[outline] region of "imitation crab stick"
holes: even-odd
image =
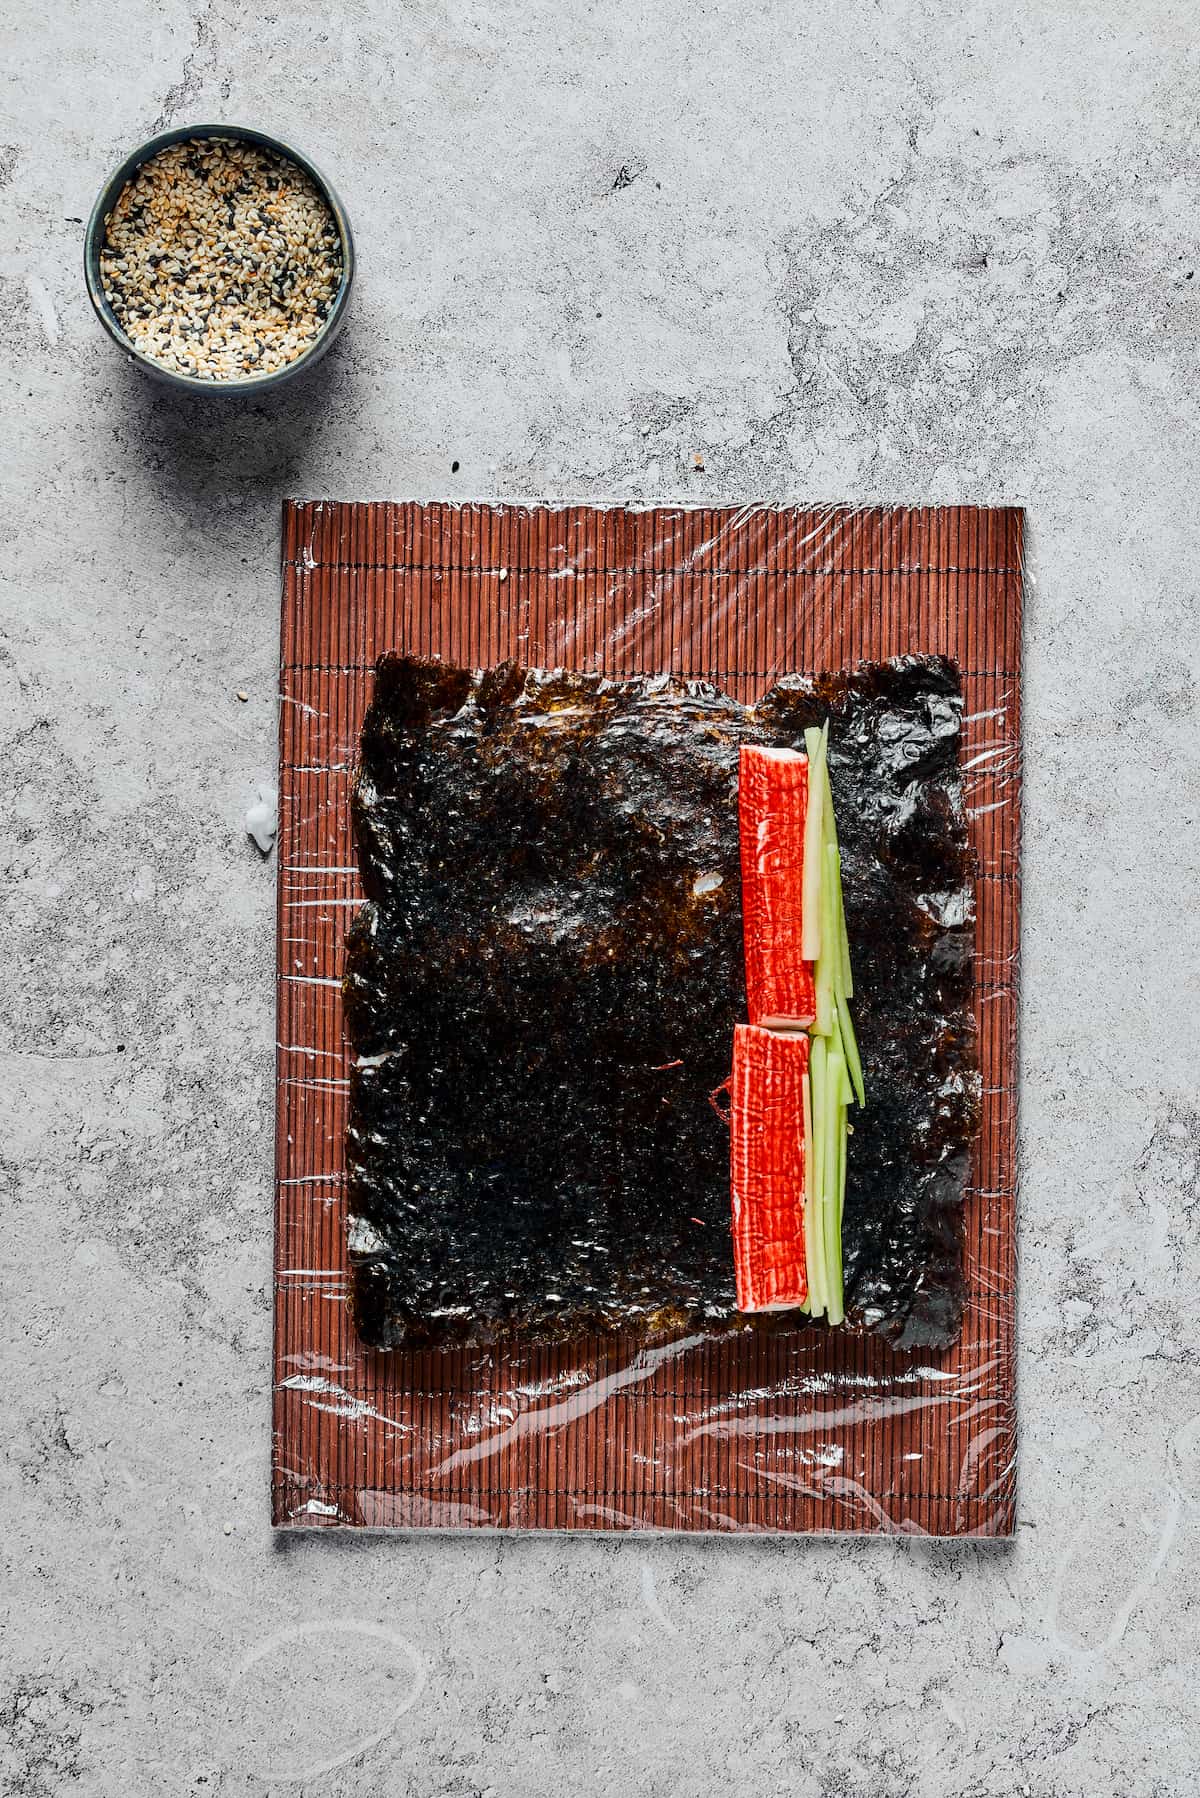
[[[755,1025],[735,1026],[731,1091],[731,1176],[734,1261],[738,1309],[747,1313],[789,1309],[804,1305],[808,1297],[804,1220],[806,1190],[809,1039],[803,1034],[777,1033]]]
[[[813,1023],[816,1005],[812,959],[805,956],[803,902],[806,830],[809,820],[809,763],[806,757],[791,749],[743,746],[739,757],[739,815],[746,984],[749,1022],[769,1028],[806,1028]]]

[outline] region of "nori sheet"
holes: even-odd
[[[728,1130],[711,1098],[729,1074],[734,1023],[745,1018],[737,808],[738,747],[744,741],[803,747],[802,730],[830,718],[829,764],[838,821],[868,1106],[852,1115],[844,1237],[848,1321],[905,1348],[946,1346],[957,1336],[964,1298],[960,1212],[980,1100],[972,1014],[973,874],[959,772],[961,681],[952,662],[912,656],[832,675],[786,677],[749,708],[704,682],[499,667],[483,674],[402,655],[382,657],[363,733],[353,812],[367,902],[350,927],[344,993],[354,1067],[348,1140],[350,1244],[357,1329],[369,1345],[479,1342],[509,1332],[544,1339],[615,1327],[651,1334],[680,1327],[752,1327],[733,1310]]]

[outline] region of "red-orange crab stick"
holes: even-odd
[[[805,1228],[809,1038],[802,1033],[784,1034],[753,1025],[736,1025],[730,1095],[732,1226],[738,1310],[751,1313],[795,1308],[806,1304],[809,1289],[805,1250]]]

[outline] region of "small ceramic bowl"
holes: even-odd
[[[224,124],[201,124],[162,132],[129,155],[108,179],[95,202],[86,230],[84,254],[86,286],[94,309],[109,336],[142,370],[175,389],[211,395],[244,395],[257,393],[285,382],[319,361],[343,326],[355,271],[355,252],[349,220],[331,184],[306,157],[286,143],[250,128]],[[138,349],[122,329],[104,293],[99,264],[109,216],[127,182],[142,165],[171,145],[199,138],[226,138],[254,145],[293,163],[306,174],[330,210],[341,238],[342,279],[325,321],[313,342],[296,359],[266,374],[227,380],[206,379],[169,370]]]

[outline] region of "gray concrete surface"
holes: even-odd
[[[4,350],[3,931],[5,1637],[0,1695],[0,1790],[17,1794],[352,1793],[367,1798],[636,1793],[855,1798],[1185,1798],[1196,1791],[1197,1307],[1197,668],[1200,69],[1195,5],[1097,0],[564,4],[314,5],[12,3],[4,16],[0,329]],[[273,771],[280,495],[655,495],[1024,500],[1030,508],[1020,1532],[1010,1549],[913,1544],[271,1539],[267,1526],[273,872],[241,832],[244,810]],[[79,275],[81,220],[107,167],[155,126],[218,116],[290,134],[334,173],[359,228],[363,278],[346,338],[311,383],[266,404],[182,404],[142,384],[93,324]]]

